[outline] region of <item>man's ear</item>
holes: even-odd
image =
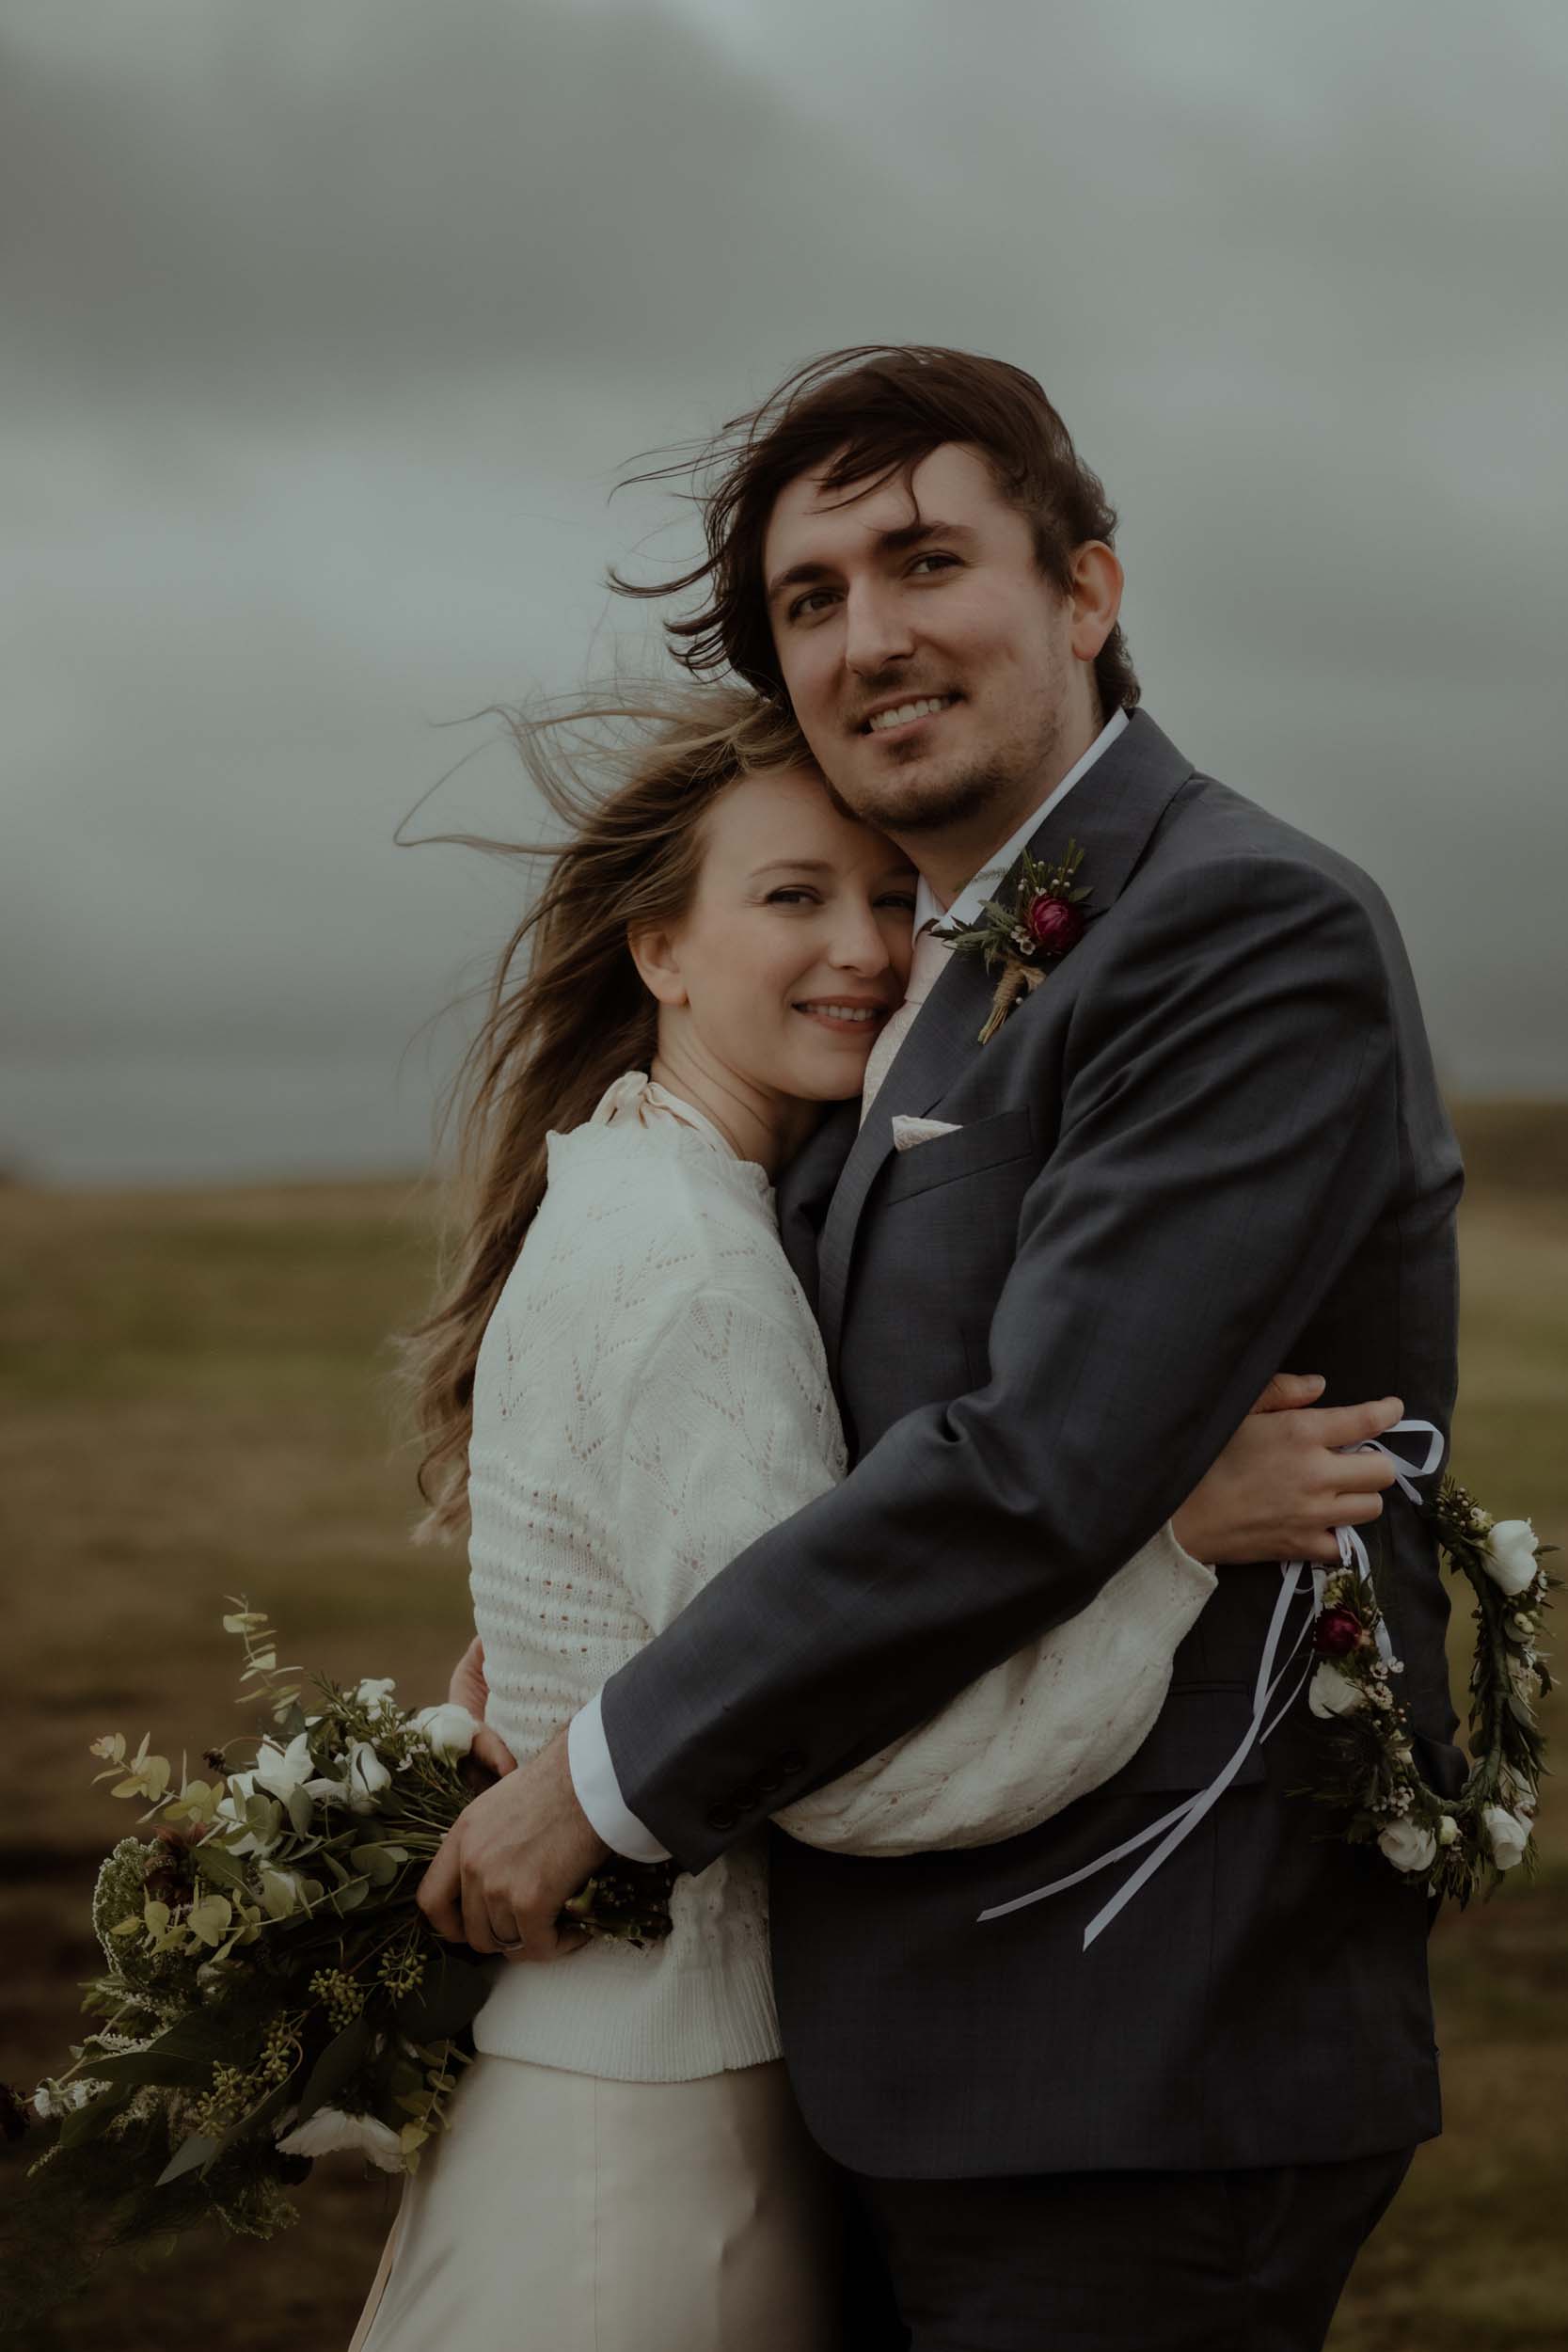
[[[1075,548],[1072,559],[1072,609],[1071,653],[1082,661],[1094,662],[1117,625],[1125,577],[1119,560],[1107,543],[1093,539]]]
[[[688,1002],[688,991],[680,971],[679,955],[674,934],[667,928],[650,926],[628,929],[627,947],[643,984],[659,1004],[678,1007]]]

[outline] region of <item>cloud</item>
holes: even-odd
[[[60,8],[13,8],[0,83],[0,202],[8,329],[0,361],[0,587],[10,613],[7,789],[31,889],[6,932],[8,1054],[87,1104],[70,1117],[71,1166],[92,1159],[94,1056],[267,1060],[331,1052],[391,1070],[411,1030],[505,935],[515,885],[389,847],[397,818],[484,730],[437,734],[431,723],[537,685],[564,688],[647,626],[605,596],[607,562],[659,564],[689,542],[690,521],[652,493],[605,502],[617,468],[637,451],[713,428],[810,352],[880,336],[994,349],[1038,372],[1122,509],[1131,636],[1151,708],[1191,755],[1372,866],[1404,921],[1444,1063],[1466,1085],[1568,1084],[1553,1005],[1568,977],[1557,909],[1563,337],[1555,284],[1568,35],[1556,12],[1521,7],[1482,20],[1449,5],[1271,13],[1221,1],[961,10],[914,0],[526,4],[499,0],[198,0]],[[447,787],[436,819],[523,826],[515,771],[498,752]],[[46,1162],[61,1126],[49,1109],[20,1139]],[[96,1130],[108,1167],[120,1114],[108,1104]],[[338,1151],[318,1089],[309,1131]]]

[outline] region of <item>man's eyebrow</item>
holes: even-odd
[[[911,522],[877,533],[874,544],[878,554],[899,554],[935,537],[968,539],[974,535],[969,527],[934,519],[928,521],[918,517]],[[767,585],[767,600],[770,604],[788,588],[815,584],[832,576],[834,567],[820,562],[803,561],[782,571]]]

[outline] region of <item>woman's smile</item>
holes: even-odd
[[[875,1034],[890,1015],[894,1007],[883,999],[840,997],[797,1000],[792,1009],[830,1031],[851,1035],[859,1041]]]

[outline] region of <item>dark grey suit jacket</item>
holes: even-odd
[[[626,1802],[693,1871],[784,1804],[927,1717],[994,1661],[1075,1612],[1182,1502],[1276,1368],[1323,1372],[1331,1401],[1391,1392],[1446,1430],[1455,1390],[1454,1215],[1462,1179],[1400,936],[1380,892],[1351,864],[1198,772],[1141,712],[1034,839],[1045,859],[1079,841],[1095,918],[1082,943],[982,1049],[991,979],[958,957],[933,989],[857,1139],[851,1109],[834,1114],[788,1175],[780,1204],[786,1248],[817,1310],[856,1461],[847,1481],[748,1549],[605,1689],[603,1723]],[[1031,1834],[983,1849],[884,1862],[822,1854],[773,1834],[773,1945],[787,2060],[810,2127],[841,2162],[884,2178],[1134,2168],[1206,2169],[1331,2159],[1409,2144],[1439,2128],[1422,1895],[1374,1852],[1328,1838],[1323,1812],[1298,1793],[1325,1733],[1302,1702],[1208,1818],[1086,1954],[1081,1936],[1117,1874],[984,1927],[978,1913],[1078,1867],[1208,1782],[1243,1733],[1277,1569],[1229,1567],[1178,1656],[1170,1699],[1143,1749],[1114,1781]],[[1394,1496],[1378,1531],[1380,1590],[1433,1773],[1458,1770],[1443,1650],[1447,1609],[1432,1544],[1414,1508]],[[959,1131],[895,1156],[892,1114],[939,1115]]]

